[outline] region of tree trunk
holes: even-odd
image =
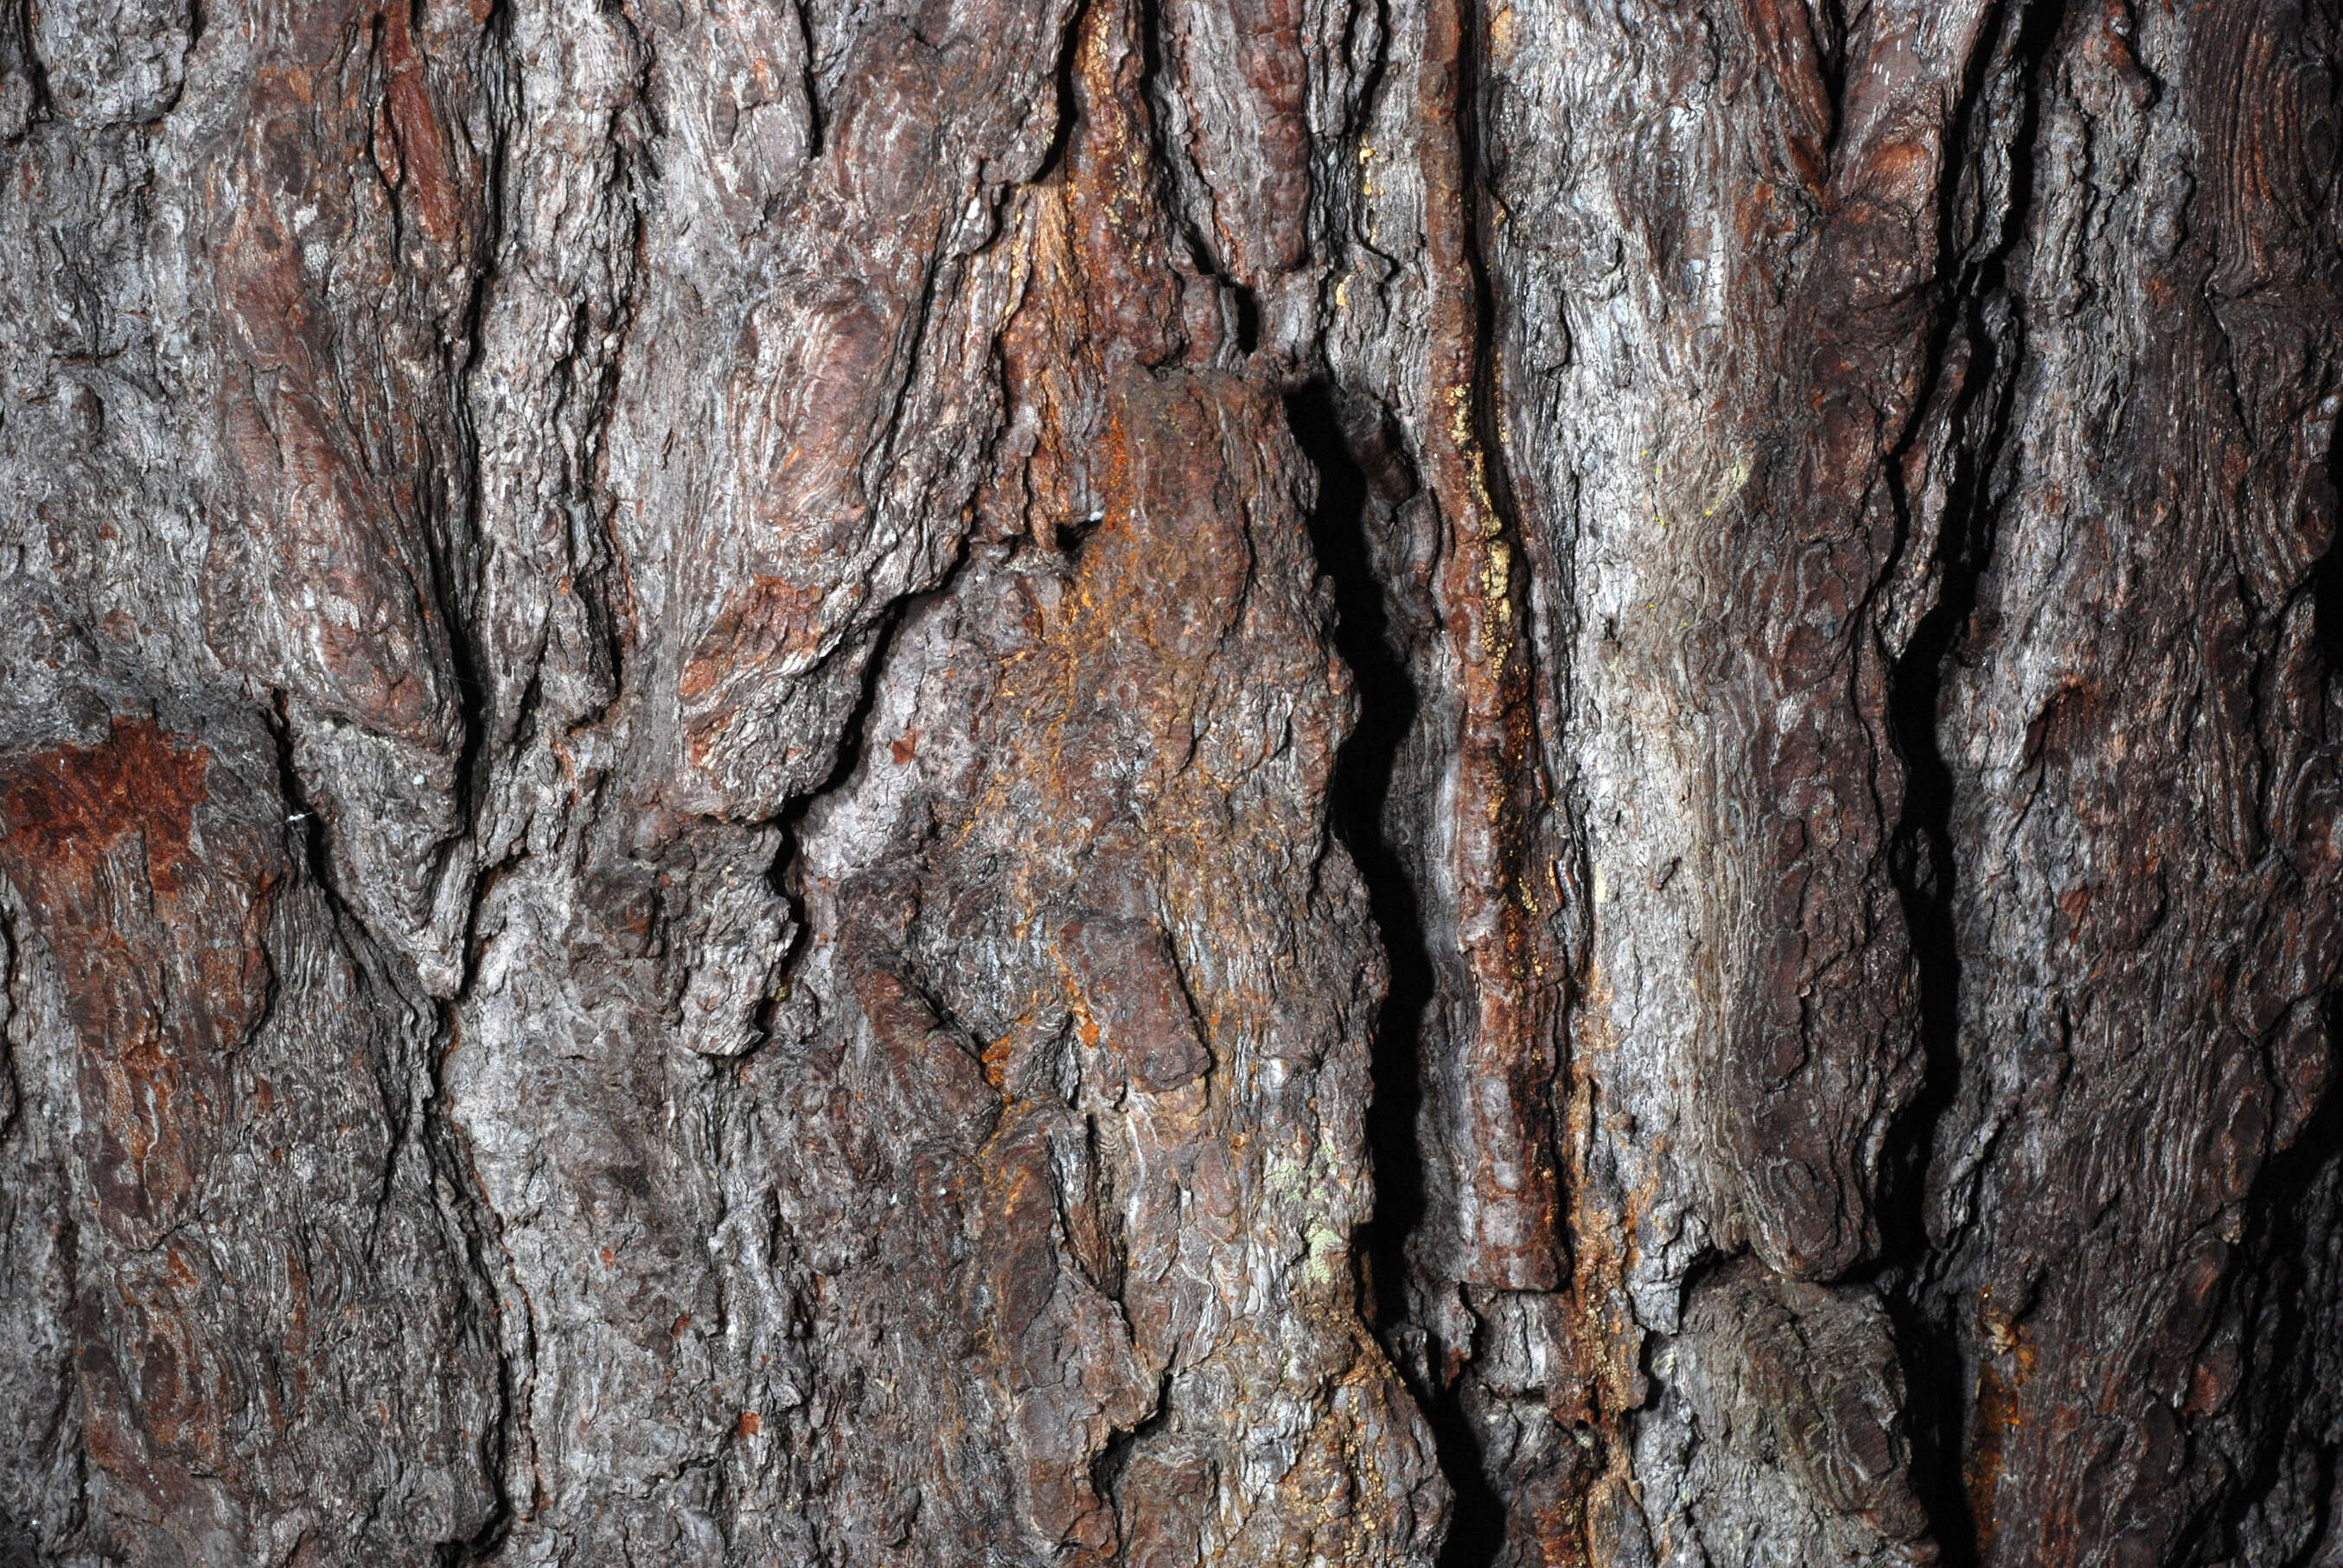
[[[2343,1564],[2343,1092],[2331,1090],[2343,977],[2343,582],[2333,465],[2343,373],[2343,15],[2334,0],[11,0],[1,5],[0,805],[6,1024],[0,1122],[0,1562],[13,1563],[1351,1564]]]

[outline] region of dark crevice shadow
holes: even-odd
[[[2226,1284],[2223,1294],[2246,1293],[2241,1305],[2249,1358],[2240,1383],[2258,1400],[2262,1427],[2250,1429],[2232,1492],[2182,1534],[2181,1562],[2223,1562],[2237,1556],[2247,1517],[2288,1483],[2287,1462],[2290,1455],[2308,1452],[2319,1482],[2307,1488],[2313,1517],[2308,1543],[2285,1561],[2288,1567],[2323,1561],[2318,1552],[2338,1525],[2331,1514],[2338,1450],[2319,1438],[2318,1400],[2308,1383],[2322,1372],[2317,1303],[2321,1282],[2313,1261],[2343,1208],[2338,1166],[2343,1163],[2343,1092],[2330,1081],[2289,1145],[2273,1153],[2255,1178],[2247,1199],[2246,1233],[2238,1251],[2248,1261],[2242,1276]],[[2329,1052],[2343,1037],[2343,993],[2329,993],[2319,1010]]]
[[[1423,1161],[1414,1132],[1420,1101],[1418,1047],[1423,1020],[1433,995],[1433,970],[1413,884],[1383,825],[1397,758],[1419,704],[1405,662],[1391,643],[1388,615],[1366,531],[1367,477],[1345,442],[1331,395],[1314,384],[1289,397],[1286,408],[1294,437],[1318,475],[1320,489],[1307,525],[1320,569],[1333,589],[1336,610],[1332,638],[1354,681],[1360,715],[1337,755],[1326,799],[1331,829],[1361,873],[1390,970],[1389,986],[1378,1016],[1372,1050],[1373,1096],[1367,1121],[1376,1187],[1375,1209],[1361,1239],[1372,1274],[1372,1326],[1384,1332],[1407,1318],[1404,1245],[1425,1211]]]
[[[1933,380],[1939,378],[1956,342],[1972,355],[1952,416],[1949,456],[1953,467],[1936,556],[1941,588],[1889,677],[1889,727],[1906,770],[1906,796],[1889,860],[1913,950],[1917,977],[1922,1084],[1891,1135],[1877,1200],[1883,1242],[1878,1281],[1906,1379],[1912,1479],[1946,1568],[1974,1568],[1981,1558],[1980,1532],[1966,1483],[1964,1438],[1970,1415],[1969,1372],[1955,1302],[1938,1288],[1948,1260],[1927,1231],[1926,1191],[1940,1122],[1958,1097],[1962,1078],[1959,1024],[1964,980],[1956,923],[1956,779],[1937,738],[1946,677],[1975,614],[1996,544],[1999,469],[2011,433],[2024,323],[2007,291],[2007,259],[2032,206],[2043,78],[2066,17],[2066,0],[2017,0],[2000,13],[2009,44],[1992,47],[1963,90],[1939,210],[1939,256],[1956,268],[1930,351]],[[2022,72],[2026,83],[2009,145],[2009,186],[2000,230],[1986,247],[1964,257],[1956,229],[1957,167],[1981,153],[1991,129],[1978,122],[1990,89],[1984,71]],[[1921,427],[1921,412],[1886,467],[1895,475]],[[1911,526],[1908,499],[1897,492],[1905,527]]]
[[[1437,1561],[1437,1568],[1489,1568],[1499,1561],[1506,1542],[1508,1520],[1507,1504],[1490,1482],[1483,1464],[1480,1441],[1454,1388],[1437,1397],[1420,1401],[1431,1427],[1441,1468],[1453,1493],[1450,1526]]]
[[[1906,769],[1906,802],[1891,852],[1891,867],[1917,970],[1922,1081],[1889,1141],[1878,1197],[1885,1264],[1899,1275],[1884,1292],[1906,1378],[1914,1483],[1946,1568],[1972,1568],[1978,1559],[1977,1533],[1963,1478],[1963,1436],[1967,1400],[1960,1333],[1930,1296],[1928,1272],[1938,1264],[1926,1222],[1926,1189],[1938,1124],[1957,1098],[1961,1079],[1959,1018],[1963,978],[1954,900],[1957,868],[1952,842],[1956,782],[1936,734],[1946,665],[1976,608],[1983,559],[1972,521],[1973,496],[1948,518],[1940,551],[1941,597],[1921,623],[1890,679],[1890,724]]]
[[[2255,1292],[2245,1311],[2256,1355],[2245,1384],[2263,1400],[2265,1425],[2250,1443],[2234,1495],[2194,1531],[2185,1561],[2214,1561],[2235,1555],[2247,1516],[2286,1484],[2288,1456],[2307,1452],[2314,1478],[2298,1491],[2309,1498],[2310,1526],[2300,1547],[2284,1560],[2284,1568],[2304,1568],[2326,1561],[2343,1523],[2335,1516],[2336,1478],[2343,1450],[2318,1434],[2332,1417],[2287,1374],[2311,1381],[2323,1373],[2315,1302],[2338,1282],[2320,1278],[2312,1259],[2343,1205],[2343,1090],[2332,1072],[2343,1060],[2343,991],[2329,990],[2318,1007],[2331,1075],[2289,1144],[2273,1152],[2252,1183],[2241,1252],[2250,1261],[2237,1288]],[[2343,686],[2343,422],[2331,432],[2323,467],[2310,477],[2311,502],[2328,523],[2328,547],[2308,573],[2315,646],[2327,701],[2323,719],[2332,723]],[[2328,729],[2329,745],[2343,739]]]
[[[1255,352],[1260,343],[1261,311],[1257,295],[1253,289],[1223,275],[1222,279],[1233,313],[1234,332],[1239,351],[1247,357]]]
[[[1064,166],[1072,135],[1080,118],[1080,99],[1076,81],[1078,43],[1090,0],[1079,0],[1067,15],[1060,35],[1053,78],[1055,117],[1051,137],[1031,182],[1036,185],[1049,183]],[[809,85],[809,100],[814,95]]]
[[[1148,1439],[1169,1429],[1172,1412],[1171,1397],[1175,1370],[1167,1363],[1161,1376],[1152,1410],[1133,1427],[1114,1429],[1091,1465],[1091,1480],[1094,1494],[1104,1501],[1114,1518],[1119,1549],[1126,1548],[1130,1532],[1123,1519],[1123,1506],[1117,1496],[1118,1489],[1138,1448]]]
[[[1389,985],[1375,1023],[1371,1053],[1372,1096],[1366,1124],[1376,1191],[1374,1211],[1356,1241],[1366,1278],[1363,1294],[1369,1322],[1405,1375],[1411,1360],[1392,1342],[1409,1320],[1407,1247],[1426,1212],[1423,1156],[1417,1134],[1423,1027],[1435,993],[1435,973],[1415,889],[1384,825],[1399,756],[1420,708],[1420,698],[1394,638],[1368,528],[1369,477],[1346,437],[1332,391],[1315,382],[1290,394],[1285,407],[1292,435],[1318,477],[1318,493],[1306,524],[1319,568],[1334,592],[1334,648],[1352,673],[1360,712],[1337,757],[1326,798],[1330,827],[1361,874],[1389,968]],[[1454,1391],[1415,1385],[1410,1385],[1433,1436],[1438,1462],[1455,1496],[1452,1525],[1439,1562],[1443,1568],[1479,1568],[1493,1561],[1503,1542],[1506,1511],[1483,1473],[1477,1439]]]
[[[789,934],[775,969],[771,990],[759,1001],[752,1018],[754,1044],[729,1060],[736,1076],[770,1040],[775,1014],[812,942],[814,934],[799,878],[805,820],[817,804],[850,788],[870,746],[870,733],[890,656],[904,628],[920,610],[949,597],[970,559],[970,542],[965,535],[958,542],[953,558],[932,586],[901,596],[885,608],[860,637],[832,657],[860,658],[856,700],[841,728],[830,768],[821,780],[805,792],[790,796],[769,823],[779,830],[779,845],[765,873],[766,884],[789,911]],[[1080,538],[1070,542],[1072,549],[1080,548]]]

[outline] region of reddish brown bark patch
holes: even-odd
[[[202,1251],[169,1239],[206,1208],[202,1193],[241,1120],[230,1057],[264,1014],[272,977],[261,934],[283,868],[280,851],[245,818],[213,799],[211,751],[146,719],[117,719],[104,742],[41,751],[0,763],[0,859],[52,961],[78,1042],[79,1153],[94,1227],[123,1258],[141,1260],[83,1297],[79,1353],[90,1460],[165,1516],[189,1504],[203,1476],[231,1469],[229,1422],[238,1404],[216,1342],[204,1331],[206,1302],[218,1289]]]
[[[83,1050],[81,1095],[101,1221],[128,1241],[165,1225],[199,1178],[213,1135],[227,1120],[226,1077],[218,1058],[240,1042],[265,1006],[271,973],[259,934],[280,869],[275,851],[244,825],[206,807],[211,752],[146,720],[116,719],[109,739],[93,747],[62,747],[0,764],[0,865],[18,890],[52,955]]]

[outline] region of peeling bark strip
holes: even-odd
[[[2335,465],[2343,390],[2343,9],[2328,0],[1555,0],[329,1],[49,0],[0,9],[0,1561],[63,1564],[572,1563],[2343,1564],[2343,588]]]

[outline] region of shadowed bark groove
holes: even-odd
[[[1393,591],[1377,567],[1378,547],[1368,532],[1372,482],[1343,434],[1342,420],[1326,387],[1314,383],[1288,397],[1288,414],[1297,442],[1317,473],[1318,491],[1308,522],[1317,565],[1332,588],[1336,615],[1332,641],[1352,674],[1359,712],[1329,782],[1329,826],[1364,879],[1390,975],[1373,1036],[1373,1091],[1366,1120],[1377,1196],[1373,1214],[1362,1232],[1362,1299],[1372,1323],[1406,1362],[1407,1342],[1388,1337],[1409,1325],[1408,1250],[1427,1219],[1422,1151],[1418,1140],[1425,1013],[1437,996],[1434,969],[1409,869],[1385,834],[1394,778],[1420,707],[1406,662],[1393,644],[1387,603]],[[1456,1493],[1442,1565],[1490,1562],[1503,1538],[1504,1503],[1483,1475],[1476,1433],[1453,1392],[1418,1382],[1411,1389],[1431,1430],[1443,1474]]]
[[[1332,640],[1352,675],[1358,711],[1330,779],[1327,801],[1330,826],[1364,879],[1390,972],[1375,1024],[1368,1138],[1374,1158],[1376,1201],[1362,1261],[1366,1267],[1366,1296],[1378,1329],[1404,1319],[1404,1245],[1423,1216],[1422,1155],[1413,1132],[1420,1101],[1420,1033],[1433,992],[1432,968],[1413,887],[1383,829],[1399,754],[1416,717],[1418,699],[1404,662],[1391,645],[1385,593],[1366,528],[1369,479],[1349,447],[1329,391],[1314,384],[1289,397],[1286,408],[1298,444],[1315,472],[1318,490],[1307,520],[1317,567],[1332,587],[1336,615]]]
[[[2333,1],[785,0],[45,1],[0,9],[0,1560],[51,1567],[380,1563],[1866,1568],[2343,1565],[2343,571],[2335,483],[2343,375],[2343,9]]]
[[[2066,15],[2063,4],[2004,6],[1996,48],[1980,53],[1963,91],[1953,139],[1967,155],[1949,171],[1939,198],[1939,252],[1954,267],[1939,334],[1931,347],[1934,383],[1944,388],[1944,367],[1957,355],[1962,371],[1949,393],[1956,445],[1936,547],[1939,589],[1891,678],[1896,741],[1911,774],[1896,846],[1896,879],[1917,956],[1925,1074],[1896,1137],[1882,1203],[1887,1221],[1880,1280],[1907,1378],[1915,1485],[1946,1568],[1967,1568],[1979,1561],[1978,1535],[1963,1478],[1963,1432],[1972,1413],[1956,1335],[1928,1298],[1937,1255],[1926,1231],[1926,1188],[1940,1122],[1959,1092],[1961,973],[1954,892],[1959,870],[1953,829],[1955,778],[1936,738],[1945,667],[1977,605],[1979,578],[1990,563],[1996,475],[2003,473],[2022,331],[2007,295],[2007,256],[2029,212],[2042,75]],[[2009,163],[2000,211],[1967,250],[1956,228],[1959,184],[1983,152],[1999,152]],[[1996,76],[2013,76],[2022,85],[2015,106],[1991,94]],[[1899,518],[1913,528],[1913,498],[1899,495]],[[1916,417],[1899,457],[1924,431]]]

